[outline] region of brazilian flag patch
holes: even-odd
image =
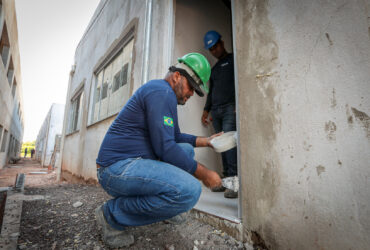
[[[164,125],[168,126],[173,127],[173,119],[169,117],[165,116],[163,117],[164,119]]]

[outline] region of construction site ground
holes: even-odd
[[[26,158],[15,164],[9,165],[0,170],[0,187],[14,186],[17,173],[26,173],[24,194],[27,196],[42,195],[45,199],[37,200],[24,200],[21,217],[20,231],[18,239],[18,249],[110,249],[102,242],[94,214],[95,208],[111,197],[98,185],[74,184],[56,181],[56,171],[41,167],[37,161]],[[135,239],[135,243],[130,247],[124,249],[253,249],[253,247],[236,240],[225,233],[196,219],[193,213],[189,213],[187,221],[179,225],[166,224],[162,222],[130,229]]]

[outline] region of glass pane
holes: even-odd
[[[12,87],[12,95],[14,99],[16,88],[16,82],[14,79]]]
[[[101,98],[102,100],[106,98],[107,98],[108,94],[108,82],[104,82],[103,85],[102,90],[102,94]]]
[[[126,84],[127,84],[128,80],[127,77],[128,79],[128,63],[126,63],[123,67],[121,73],[121,83],[120,87],[121,87]]]
[[[84,92],[82,92],[79,97],[79,109],[77,113],[77,126],[76,130],[79,130],[81,128],[82,112],[81,112],[83,105],[84,96]]]
[[[98,74],[96,86],[95,98],[95,102],[93,103],[98,103],[100,99],[100,93],[101,95],[100,90],[102,85],[103,79],[103,71],[102,71]]]
[[[78,122],[80,106],[80,101],[81,95],[79,95],[73,102],[74,109],[73,110],[73,125],[72,132],[77,130],[78,128]]]
[[[94,96],[92,111],[92,123],[98,121],[99,110],[99,106],[100,102],[99,103],[100,98],[102,81],[103,77],[103,71],[101,71],[97,76],[95,79],[96,81],[95,83],[96,87],[95,87],[93,96]]]
[[[108,115],[109,97],[109,93],[108,88],[111,87],[112,81],[112,64],[109,64],[104,70],[103,80],[102,91],[101,89],[102,95],[101,93],[100,109],[99,120],[106,118]]]
[[[124,47],[123,51],[123,55],[122,74],[122,81],[120,90],[119,105],[119,109],[123,107],[129,98],[130,92],[131,71],[132,60],[133,40],[132,40]]]
[[[113,60],[111,64],[112,64],[112,69],[113,81],[113,85],[111,94],[109,102],[109,112],[108,110],[109,115],[112,115],[116,113],[117,107],[117,100],[119,97],[119,93],[118,95],[117,90],[119,90],[121,82],[120,76],[122,61],[122,48],[117,54]]]
[[[8,131],[6,130],[4,130],[3,138],[2,139],[1,152],[5,152],[5,150],[7,138]]]
[[[115,74],[113,82],[112,94],[113,93],[120,87],[120,75],[121,71],[119,71],[119,72]]]

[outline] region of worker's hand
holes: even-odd
[[[223,134],[224,132],[223,131],[221,132],[214,134],[211,136],[207,138],[207,146],[213,148],[213,145],[210,143],[212,139]]]
[[[215,187],[218,187],[222,185],[222,182],[220,177],[217,172],[208,169],[204,166],[202,164],[198,163],[197,168],[194,174],[195,177],[202,181],[205,186],[211,189]]]
[[[210,123],[211,119],[211,117],[209,121],[208,118],[209,112],[205,110],[204,109],[201,119],[201,121],[204,126],[206,126]]]
[[[221,186],[222,185],[222,181],[218,173],[214,171],[210,170],[208,170],[207,178],[204,179],[206,180],[203,180],[204,185],[211,189],[217,187]]]

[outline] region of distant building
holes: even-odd
[[[271,249],[370,249],[370,190],[369,186],[370,166],[370,76],[369,1],[243,0],[175,0],[117,1],[101,0],[75,52],[75,65],[70,74],[62,139],[62,177],[66,179],[78,178],[97,181],[95,162],[102,139],[113,120],[132,94],[149,79],[164,78],[169,66],[175,63],[178,57],[190,52],[202,52],[214,66],[215,60],[203,46],[203,35],[211,29],[221,33],[228,51],[234,53],[237,121],[238,131],[238,170],[241,188],[238,201],[221,201],[210,198],[206,209],[209,214],[228,219],[244,240],[250,239]],[[185,106],[177,108],[182,132],[210,136],[212,129],[203,127],[200,120],[205,100],[194,95]],[[196,149],[196,159],[216,171],[220,171],[220,158],[210,149]],[[233,216],[226,217],[222,212],[225,207],[233,207]]]
[[[64,107],[64,104],[57,104],[53,103],[40,129],[36,140],[35,149],[35,159],[40,161],[42,166],[48,166],[53,165],[55,161],[55,157],[59,156],[60,135],[62,134]],[[55,147],[58,150],[55,153]]]
[[[15,1],[0,1],[0,79],[0,170],[12,158],[19,157],[24,130],[24,117],[22,85],[21,78],[20,61],[18,41],[18,33],[15,6]]]

